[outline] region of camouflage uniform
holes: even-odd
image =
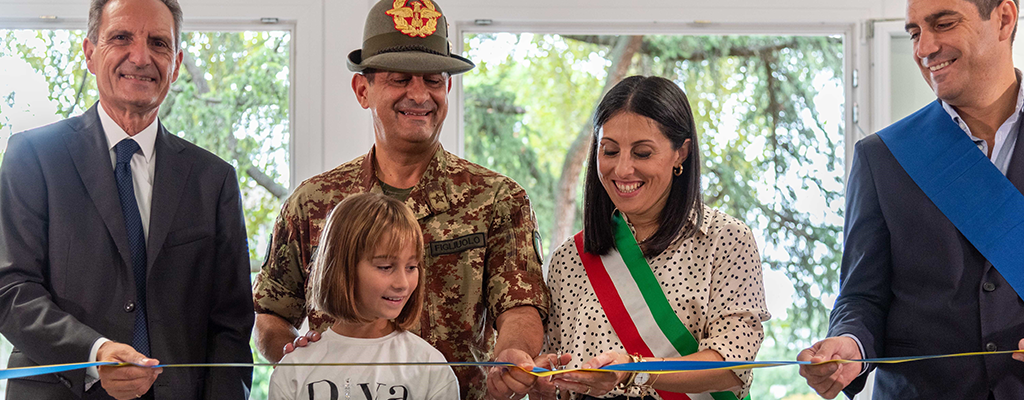
[[[425,303],[419,326],[412,329],[452,361],[488,361],[492,359],[496,317],[510,308],[526,305],[537,307],[543,319],[549,307],[549,294],[542,277],[536,224],[526,192],[513,180],[457,157],[439,148],[420,181],[405,202],[420,222],[424,239]],[[289,198],[276,222],[269,254],[254,284],[255,312],[277,314],[298,328],[308,315],[310,328],[321,332],[332,325],[330,318],[314,310],[308,301],[307,282],[311,255],[318,244],[326,215],[346,196],[367,191],[379,193],[383,190],[375,173],[373,149],[370,153],[303,182]],[[483,368],[455,367],[464,399],[482,399],[486,392]]]

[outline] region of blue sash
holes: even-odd
[[[948,115],[939,102],[935,102],[877,133],[899,163],[925,194],[956,227],[1000,273],[1019,295],[1024,294],[1024,196]]]

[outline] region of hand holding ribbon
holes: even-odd
[[[530,398],[541,400],[558,399],[558,393],[559,389],[555,386],[554,375],[543,378],[537,379],[534,384],[529,393]],[[540,366],[548,366],[549,371],[557,371],[563,369],[563,366],[569,363],[572,358],[572,354],[543,354],[534,360],[534,364]]]
[[[110,341],[102,344],[97,352],[97,360],[104,361],[126,363],[135,365],[125,366],[114,366],[106,365],[98,367],[98,373],[103,389],[111,396],[119,400],[137,398],[149,391],[153,383],[162,372],[162,368],[156,367],[160,361],[145,356],[126,344]]]
[[[500,367],[492,367],[488,373],[487,386],[488,392],[491,397],[499,400],[519,398],[530,391],[538,377],[527,371],[533,371],[536,366],[535,361],[524,351],[513,348],[507,348],[497,355],[495,362],[512,364],[518,368]]]
[[[159,364],[153,359],[125,356],[118,357],[110,356],[104,359],[106,352],[99,353],[100,361],[0,369],[0,380],[11,379],[96,367],[113,370],[121,368],[146,370],[157,375],[162,372],[162,368],[228,368],[265,366],[280,367],[309,366],[384,366],[402,365],[468,367],[498,367],[497,371],[516,369],[538,378],[545,378],[562,374],[584,372],[646,372],[653,375],[672,374],[682,372],[766,368],[796,365],[807,367],[835,365],[851,365],[853,371],[859,374],[861,363],[884,364],[893,364],[959,357],[1002,356],[1013,354],[1015,359],[1024,361],[1024,339],[1019,345],[1022,349],[1014,350],[975,352],[919,356],[859,359],[859,348],[855,353],[833,350],[832,358],[825,359],[823,346],[826,338],[820,346],[804,350],[797,361],[754,361],[750,362],[690,360],[657,361],[617,364],[609,364],[599,368],[583,368],[550,370],[539,366],[550,364],[544,356],[530,362],[534,365],[528,371],[511,362],[428,362],[314,363],[215,363]],[[137,353],[125,344],[109,342],[127,347],[130,352]],[[565,354],[562,363],[568,362],[570,356]],[[841,354],[853,354],[846,358],[841,358]],[[131,359],[131,363],[120,359]]]
[[[614,389],[616,385],[628,375],[626,372],[612,371],[593,371],[602,370],[605,366],[620,364],[629,364],[632,360],[628,355],[612,351],[607,351],[582,364],[579,370],[555,376],[554,385],[560,389],[597,397],[604,395]]]
[[[797,361],[806,361],[812,364],[800,365],[800,374],[806,379],[808,384],[821,396],[828,399],[833,399],[851,382],[862,372],[862,363],[821,363],[832,360],[856,360],[862,358],[859,347],[854,339],[840,336],[827,338],[816,343],[812,347],[799,352]]]

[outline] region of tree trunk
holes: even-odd
[[[245,171],[257,184],[263,187],[274,196],[279,199],[284,199],[289,193],[287,188],[276,182],[262,171],[253,166],[249,166]],[[196,64],[190,53],[186,51],[184,54],[183,64],[191,76],[193,84],[196,85],[197,95],[203,95],[209,93],[210,89],[204,73]],[[233,157],[241,163],[246,155],[241,154],[237,149],[237,139],[230,132],[227,137],[228,147],[231,152]]]
[[[573,234],[573,227],[576,216],[576,202],[580,176],[591,146],[591,140],[593,133],[593,121],[591,117],[578,133],[569,148],[562,167],[562,172],[555,191],[554,222],[549,238],[549,250],[552,251],[568,237]],[[611,88],[625,77],[632,63],[633,56],[638,52],[643,43],[643,36],[623,36],[618,37],[610,55],[613,64],[609,69],[605,84],[598,102]],[[597,105],[596,103],[588,115],[593,115]]]

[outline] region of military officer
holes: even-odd
[[[286,347],[304,343],[297,330],[307,316],[311,331],[322,331],[331,325],[329,318],[310,307],[306,290],[310,261],[328,213],[346,196],[364,192],[384,193],[404,201],[420,221],[426,247],[422,266],[427,291],[418,333],[452,361],[510,361],[529,369],[543,342],[543,318],[547,312],[550,297],[542,277],[536,221],[526,192],[513,180],[453,155],[442,148],[438,136],[447,113],[451,76],[474,68],[472,61],[451,53],[445,17],[437,3],[429,0],[381,0],[371,9],[366,21],[362,48],[348,55],[348,68],[355,73],[351,85],[359,104],[372,112],[375,145],[364,155],[303,182],[287,200],[275,224],[270,251],[254,285],[257,345],[264,356],[271,361],[280,360]],[[517,398],[525,394],[524,374],[495,370],[484,385],[485,371],[480,368],[456,367],[463,399],[482,399],[488,390],[493,397]]]

